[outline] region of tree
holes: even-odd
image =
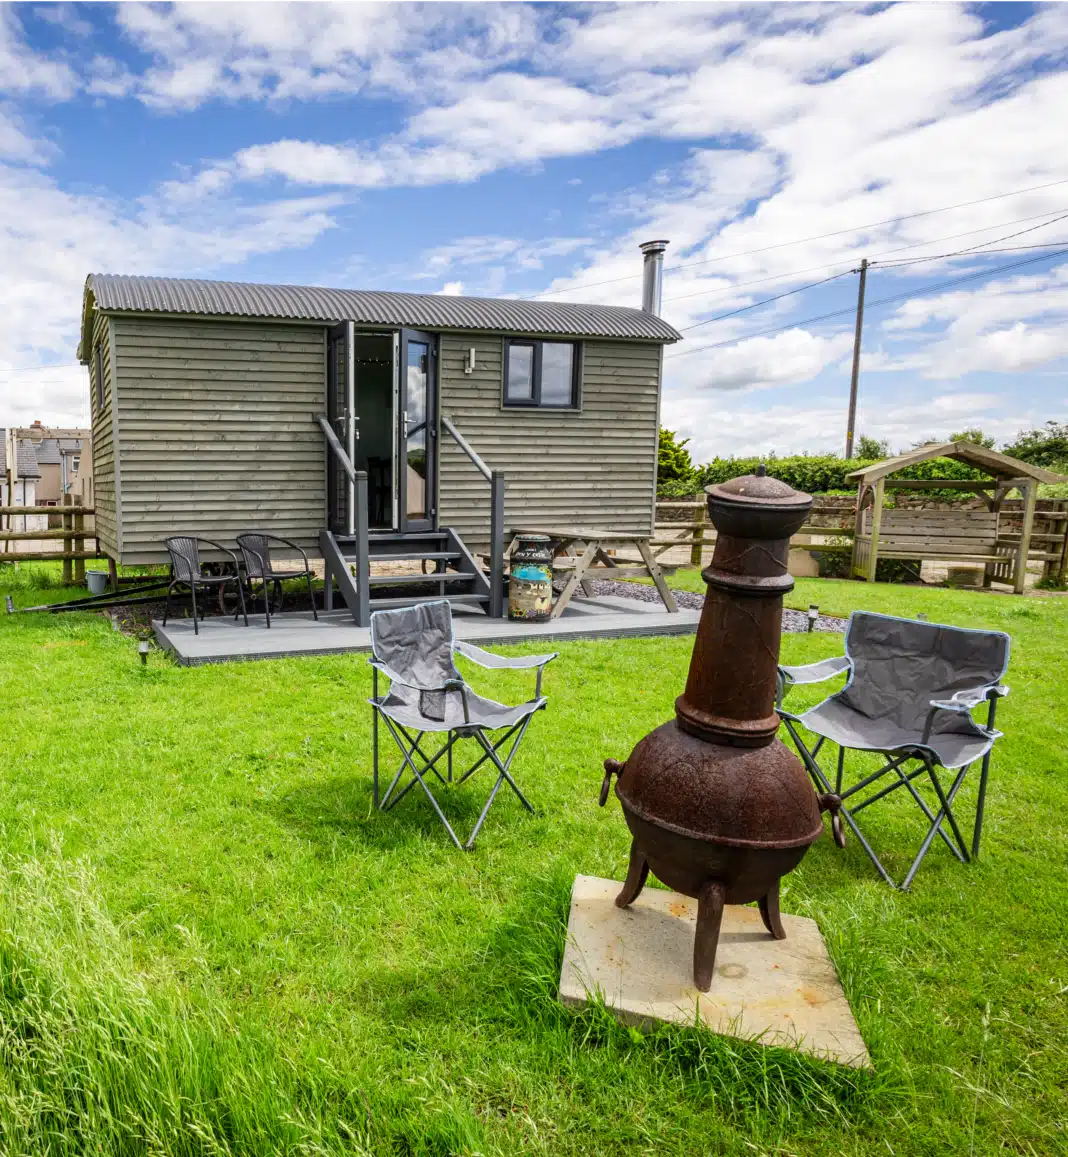
[[[959,432],[950,434],[949,441],[967,441],[984,448],[993,449],[995,445],[995,438],[984,434],[982,430],[978,428],[969,428]]]
[[[863,434],[858,439],[855,451],[855,457],[859,459],[877,460],[889,457],[889,442],[885,440],[879,440]]]
[[[1059,423],[1050,419],[1042,428],[1019,432],[1014,441],[1004,446],[1002,452],[1010,456],[1037,466],[1056,469],[1068,465],[1068,423]]]
[[[661,427],[659,433],[657,485],[670,482],[686,482],[695,481],[695,470],[689,451],[685,449],[690,439],[678,440],[676,432]]]

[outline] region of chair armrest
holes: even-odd
[[[993,730],[995,704],[997,700],[1006,696],[1009,691],[1009,687],[999,684],[990,684],[974,688],[962,689],[945,700],[931,700],[924,727],[922,742],[926,744],[930,737],[935,718],[940,710],[966,714],[985,701],[991,702],[986,729],[987,733],[998,738],[1001,733]]]
[[[930,700],[931,709],[936,709],[961,712],[968,712],[989,699],[1005,697],[1009,692],[1009,687],[998,684],[992,684],[979,687],[960,690],[946,700]]]
[[[286,546],[299,552],[304,561],[306,570],[308,567],[308,560],[306,552],[296,543],[280,536],[264,533],[262,536],[271,541],[279,542]]]
[[[452,649],[486,669],[527,669],[542,667],[557,657],[558,653],[528,656],[504,656],[493,653],[461,640],[454,640]]]
[[[825,681],[851,668],[851,660],[844,655],[829,658],[812,664],[796,666],[779,666],[777,673],[776,702],[777,708],[781,708],[785,696],[795,684],[809,684]]]
[[[845,655],[828,658],[811,664],[796,666],[779,666],[778,670],[781,679],[787,687],[797,684],[817,683],[832,678],[851,667],[851,662]]]

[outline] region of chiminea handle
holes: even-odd
[[[604,807],[607,802],[610,790],[612,776],[620,774],[624,768],[625,763],[612,759],[606,759],[603,764],[605,772],[601,787],[599,799],[599,806]]]
[[[819,811],[830,811],[832,820],[832,835],[837,846],[843,850],[846,846],[846,839],[840,813],[842,802],[840,797],[833,793],[822,793],[818,795]]]

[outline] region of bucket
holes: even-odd
[[[85,576],[88,589],[91,595],[101,595],[107,592],[108,580],[108,572],[95,570],[87,570]]]
[[[541,535],[518,536],[511,556],[509,590],[509,619],[514,621],[543,622],[549,620],[552,603],[552,553],[549,537]]]

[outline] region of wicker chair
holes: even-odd
[[[306,581],[314,619],[318,619],[312,584],[312,572],[305,551],[292,541],[262,532],[249,532],[237,536],[236,541],[243,558],[249,589],[249,601],[253,598],[252,582],[257,579],[261,582],[267,628],[271,625],[269,586],[273,583],[280,601],[281,585],[282,580],[304,577]],[[286,571],[276,569],[271,558],[271,543],[279,543],[298,553],[303,561],[303,569]]]
[[[229,582],[235,582],[239,598],[239,609],[248,627],[248,620],[238,562],[236,555],[226,547],[212,540],[193,536],[171,536],[164,541],[171,561],[171,580],[168,587],[163,626],[167,624],[170,610],[172,594],[177,587],[187,587],[191,593],[195,634],[199,634],[197,602],[197,589],[203,587],[224,589]],[[233,574],[216,576],[203,574],[200,552],[201,543],[229,555],[233,568]]]

